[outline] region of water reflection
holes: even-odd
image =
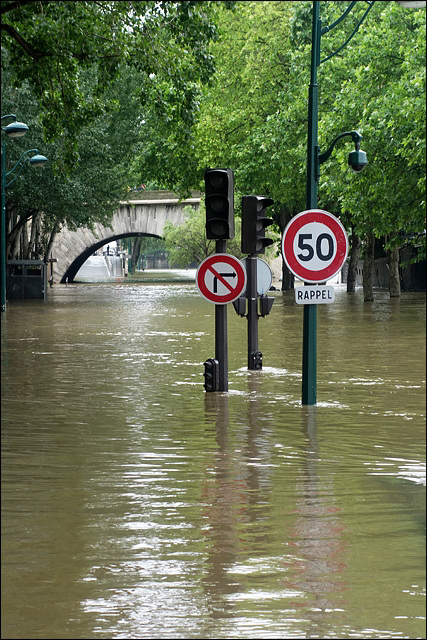
[[[334,493],[334,473],[331,467],[329,474],[321,473],[320,478],[318,467],[320,454],[317,431],[317,407],[305,407],[302,416],[302,425],[306,443],[306,449],[302,481],[297,484],[296,520],[291,533],[290,546],[295,547],[296,561],[293,570],[292,583],[297,591],[304,593],[310,602],[308,617],[309,621],[305,637],[324,637],[327,630],[325,614],[332,612],[345,612],[343,597],[346,586],[342,570],[346,567],[345,552],[342,536],[344,528],[339,516],[342,509],[337,505]]]
[[[11,304],[2,327],[2,459],[3,595],[2,638],[176,638],[425,637],[425,434],[424,362],[419,357],[425,341],[425,300],[411,296],[396,311],[382,297],[370,315],[360,299],[338,295],[335,309],[319,311],[319,406],[300,406],[301,314],[287,295],[278,294],[271,315],[260,323],[260,343],[266,365],[260,372],[246,371],[245,322],[229,312],[229,393],[203,393],[203,362],[213,352],[213,307],[199,297],[192,283],[180,281],[58,287],[44,306],[28,301]],[[356,340],[349,340],[349,325]]]
[[[293,631],[285,617],[304,625],[305,637],[326,637],[328,614],[345,612],[345,547],[342,537],[344,527],[339,518],[341,508],[335,503],[333,470],[327,476],[318,474],[319,448],[317,437],[317,407],[307,407],[301,411],[302,433],[305,444],[301,457],[302,467],[295,486],[295,501],[291,507],[288,491],[282,491],[284,517],[278,524],[283,542],[283,555],[270,556],[271,540],[272,473],[275,467],[270,439],[271,432],[260,402],[261,384],[260,375],[248,372],[248,392],[247,415],[239,417],[245,428],[238,450],[233,449],[233,441],[229,434],[230,420],[227,394],[205,394],[205,412],[210,422],[215,421],[217,449],[207,470],[206,481],[202,494],[206,524],[205,531],[210,547],[207,557],[207,574],[203,581],[209,614],[213,620],[233,618],[237,629],[241,615],[239,603],[252,601],[263,610],[277,599],[286,614],[281,626],[288,633]],[[215,627],[206,625],[207,638]],[[255,626],[260,631],[265,627],[258,622]]]
[[[213,619],[231,616],[234,609],[226,596],[239,590],[239,584],[229,576],[229,570],[236,561],[240,551],[239,531],[243,520],[244,507],[245,500],[242,501],[242,490],[236,471],[235,458],[231,449],[229,434],[230,425],[228,403],[228,395],[224,393],[206,393],[204,397],[207,423],[215,425],[215,441],[218,448],[213,454],[211,463],[207,466],[205,480],[201,493],[202,512],[204,521],[203,532],[208,543],[206,563],[206,574],[202,582],[206,594],[209,614]],[[206,628],[206,633],[213,633]]]

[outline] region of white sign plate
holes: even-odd
[[[326,304],[334,302],[335,298],[335,291],[334,287],[327,285],[318,285],[316,286],[299,286],[295,288],[295,302],[298,304]]]
[[[272,272],[268,264],[260,258],[256,258],[257,264],[257,291],[258,295],[264,295],[270,289],[272,282]],[[247,272],[247,259],[243,258],[241,261]],[[242,293],[242,296],[246,290],[246,286]]]

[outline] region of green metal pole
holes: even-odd
[[[4,312],[6,308],[6,156],[6,144],[2,140],[1,165],[1,170],[2,174],[1,178],[2,184],[2,201],[1,224],[1,312]]]
[[[318,163],[318,99],[317,68],[320,63],[320,49],[321,23],[319,15],[319,1],[313,1],[312,32],[311,71],[308,104],[308,131],[306,189],[306,209],[312,209],[317,207]],[[317,333],[317,310],[316,305],[304,305],[303,332],[302,388],[302,405],[316,405]]]

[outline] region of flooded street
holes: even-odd
[[[247,371],[247,321],[228,307],[229,393],[204,393],[203,362],[214,355],[214,305],[201,297],[189,273],[145,272],[139,281],[53,286],[46,301],[10,301],[2,325],[2,639],[178,638],[425,638],[425,293],[404,293],[400,299],[389,299],[387,292],[376,292],[375,303],[363,303],[363,293],[347,294],[343,286],[336,287],[335,303],[318,307],[318,404],[314,407],[301,406],[302,307],[294,303],[294,292],[274,292],[275,301],[269,317],[259,319],[259,347],[263,354],[263,370]]]

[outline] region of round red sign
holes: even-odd
[[[242,263],[236,258],[228,254],[215,254],[205,259],[199,266],[196,275],[196,283],[201,295],[211,302],[218,304],[226,304],[235,300],[240,296],[246,285],[246,272]]]
[[[283,234],[282,245],[282,252],[283,258],[290,271],[300,280],[310,283],[318,283],[327,281],[338,273],[344,264],[348,254],[348,240],[346,232],[341,222],[334,216],[326,211],[314,209],[302,212],[291,219]]]

